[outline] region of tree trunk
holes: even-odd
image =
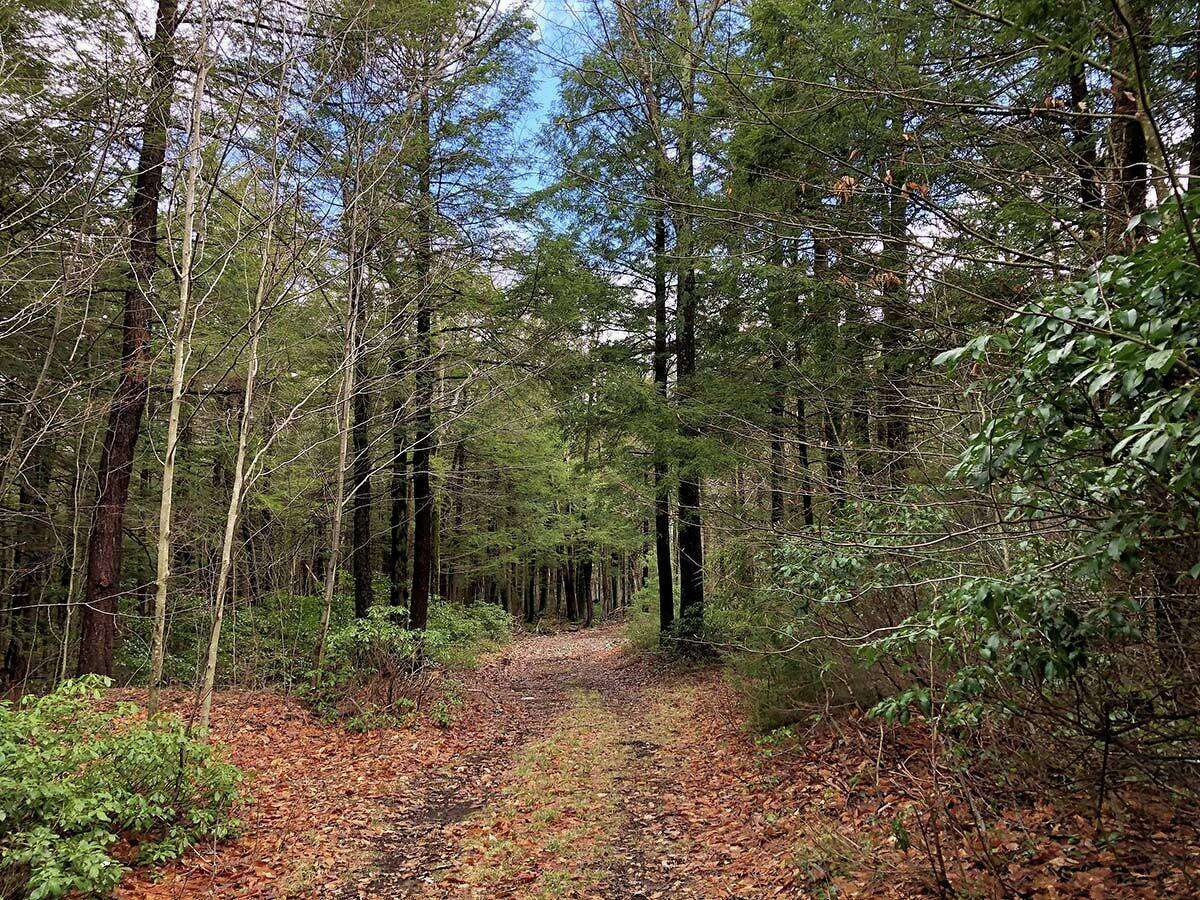
[[[845,501],[845,464],[841,442],[841,413],[840,408],[834,399],[830,398],[826,400],[824,420],[825,465],[826,470],[827,488],[831,498],[831,504],[834,509],[839,508]]]
[[[50,566],[49,536],[52,513],[49,497],[52,458],[47,446],[41,445],[30,454],[28,470],[20,475],[18,500],[21,517],[13,551],[13,569],[15,578],[13,587],[9,641],[4,654],[0,683],[10,686],[22,685],[28,680],[33,666],[36,643],[38,614],[43,602]]]
[[[680,146],[681,179],[684,205],[676,227],[681,265],[677,303],[679,321],[678,325],[677,372],[679,391],[685,402],[695,388],[696,355],[697,294],[693,213],[691,207],[695,187],[694,156],[695,96],[695,58],[692,52],[693,30],[689,5],[680,1],[680,15],[687,22],[688,42],[684,65],[684,86]],[[678,502],[679,512],[680,634],[685,640],[696,641],[702,634],[704,619],[703,549],[700,503],[701,499],[701,476],[693,453],[688,453],[692,458],[680,467]],[[699,436],[699,431],[692,421],[695,411],[684,408],[681,418],[681,436],[690,449]]]
[[[393,428],[393,449],[390,488],[389,558],[390,600],[392,606],[404,606],[408,601],[408,552],[409,508],[408,461],[407,430],[402,423],[406,412],[404,402],[398,398],[393,405],[393,413],[396,423]],[[395,367],[397,379],[406,366],[403,354],[399,354]]]
[[[592,583],[593,563],[592,554],[589,549],[585,554],[578,567],[579,591],[577,595],[577,602],[580,607],[579,612],[582,617],[584,627],[589,627],[593,624],[594,616],[594,593]]]
[[[136,443],[149,389],[147,350],[151,309],[150,292],[157,266],[158,210],[174,82],[173,40],[177,24],[177,0],[158,0],[155,30],[150,46],[151,83],[144,121],[131,213],[128,285],[125,291],[119,381],[112,400],[97,473],[97,498],[89,540],[78,668],[79,673],[112,674],[118,600],[120,589],[124,516]]]
[[[524,620],[528,624],[532,624],[536,617],[537,566],[527,561],[525,576]]]
[[[769,521],[772,528],[778,529],[783,523],[784,507],[783,477],[784,473],[785,353],[786,342],[783,335],[782,293],[776,277],[774,286],[768,280],[768,315],[770,332],[767,343],[770,354],[770,386],[769,419],[770,437],[768,482],[769,490]],[[783,257],[781,250],[775,255],[774,264],[782,271]]]
[[[1109,199],[1109,250],[1140,242],[1146,230],[1141,226],[1135,226],[1127,236],[1126,231],[1133,218],[1145,210],[1149,183],[1148,160],[1148,144],[1138,94],[1138,78],[1134,57],[1146,66],[1150,26],[1150,14],[1144,0],[1114,0],[1117,12],[1112,47],[1113,75],[1111,87],[1113,95],[1112,144],[1114,148],[1115,182],[1111,187]]]
[[[667,480],[667,464],[663,454],[660,450],[655,455],[653,470],[655,537],[655,556],[658,574],[658,587],[660,632],[665,635],[671,630],[674,619],[674,603],[670,525],[670,495]],[[654,249],[655,259],[654,336],[653,373],[656,390],[661,402],[666,403],[668,379],[666,225],[664,212],[660,210],[655,221]]]
[[[367,385],[366,355],[364,350],[368,297],[366,266],[367,251],[364,246],[359,252],[359,260],[351,266],[354,284],[351,291],[355,308],[357,340],[353,349],[356,389],[353,398],[353,419],[352,432],[353,454],[353,484],[350,501],[352,512],[353,533],[351,556],[354,590],[354,608],[356,618],[365,618],[373,602],[371,525],[372,509],[370,439],[369,435],[370,401]]]
[[[434,364],[431,335],[433,310],[432,259],[432,214],[430,124],[428,87],[426,83],[420,101],[420,137],[424,144],[419,164],[417,224],[419,245],[416,253],[419,279],[419,292],[417,300],[417,369],[415,374],[416,440],[413,457],[414,543],[410,627],[422,631],[427,625],[434,547],[434,501],[430,471],[434,440],[432,413],[434,386]]]
[[[882,444],[886,455],[884,477],[887,483],[899,484],[907,464],[911,440],[908,392],[909,373],[905,353],[912,325],[907,292],[907,226],[908,202],[903,173],[895,172],[888,193],[886,213],[883,258],[884,291],[882,356],[883,362]],[[903,133],[902,117],[896,127]]]
[[[1192,101],[1191,142],[1189,154],[1189,175],[1187,183],[1189,190],[1200,187],[1200,21],[1194,25],[1195,38],[1191,54],[1192,86]]]
[[[184,205],[181,227],[182,235],[176,320],[172,338],[172,362],[171,397],[162,478],[157,549],[156,589],[151,647],[151,668],[147,707],[150,717],[158,712],[165,651],[165,632],[168,585],[170,577],[172,508],[175,466],[187,359],[190,354],[190,330],[189,326],[197,185],[202,165],[201,111],[209,63],[206,55],[207,30],[207,4],[201,11],[199,57],[191,104]]]
[[[797,454],[801,480],[800,493],[804,526],[812,526],[814,522],[812,488],[809,470],[809,448],[807,436],[807,420],[806,405],[804,397],[798,394],[796,398],[797,432]]]
[[[338,456],[335,477],[335,492],[329,540],[329,549],[325,567],[322,614],[316,650],[315,677],[319,680],[324,658],[324,651],[327,640],[336,583],[345,496],[345,477],[349,452],[349,438],[352,398],[355,388],[355,371],[354,348],[357,344],[356,325],[357,318],[354,309],[350,308],[347,312],[342,384],[337,407],[338,439]]]
[[[214,601],[214,618],[210,632],[202,681],[199,688],[199,723],[202,730],[210,725],[212,696],[214,691],[219,647],[225,607],[225,594],[233,564],[233,539],[245,494],[246,452],[251,424],[255,386],[259,367],[259,349],[263,325],[263,311],[269,291],[274,261],[274,240],[276,216],[281,188],[276,160],[276,177],[273,184],[271,213],[260,259],[260,272],[250,317],[250,339],[230,497],[227,508]],[[340,529],[341,492],[346,453],[345,418],[339,415],[339,482],[337,492],[336,528]],[[322,650],[327,632],[332,595],[330,591],[324,611],[320,639]],[[280,100],[276,110],[275,138],[278,138],[283,94],[280,90]],[[251,472],[265,451],[264,446],[250,463]]]
[[[1087,107],[1088,93],[1084,63],[1077,58],[1070,61],[1069,81],[1070,109],[1072,116],[1071,124],[1072,154],[1074,158],[1078,180],[1081,206],[1085,212],[1097,210],[1100,206],[1100,196],[1097,181],[1097,150]]]
[[[566,565],[563,570],[563,581],[565,612],[567,618],[573,622],[578,620],[579,616],[578,608],[577,579],[576,569],[573,552],[568,548]]]

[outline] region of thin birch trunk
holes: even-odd
[[[263,311],[269,289],[274,257],[275,225],[279,209],[281,184],[280,163],[276,158],[267,230],[260,259],[260,270],[250,319],[251,339],[248,350],[247,374],[244,387],[233,478],[223,537],[219,569],[214,595],[214,618],[210,633],[202,682],[198,691],[199,727],[206,730],[210,726],[212,696],[214,692],[218,654],[225,607],[225,598],[233,568],[233,545],[247,486],[246,469],[254,470],[272,442],[270,437],[247,467],[245,459],[250,429],[255,386],[259,367],[259,348],[263,325]],[[288,79],[291,72],[290,62],[281,72],[278,86],[274,142],[278,140]]]
[[[233,547],[244,491],[246,450],[250,428],[254,389],[259,366],[259,346],[262,328],[262,312],[268,288],[269,273],[272,265],[276,195],[273,199],[271,216],[260,262],[260,271],[251,318],[251,339],[248,351],[248,359],[230,499],[228,505],[214,600],[214,617],[209,639],[202,684],[199,694],[199,727],[205,731],[210,725],[212,697],[215,683],[219,644],[225,608],[225,597],[233,560]],[[274,190],[278,195],[278,178]]]
[[[339,445],[333,517],[330,534],[330,551],[325,576],[322,614],[316,654],[315,677],[319,679],[322,668],[331,615],[342,529],[343,507],[345,499],[345,482],[352,401],[354,396],[358,338],[357,331],[358,319],[356,305],[358,301],[354,291],[350,289],[348,301],[342,387],[339,399],[338,421]],[[355,239],[357,209],[351,212],[351,244]],[[353,258],[353,246],[351,246],[349,257]]]
[[[209,63],[206,52],[207,32],[207,4],[203,4],[201,15],[201,34],[198,49],[199,58],[193,93],[187,155],[187,170],[183,219],[179,296],[173,340],[173,365],[167,435],[164,460],[157,547],[157,571],[153,631],[151,645],[151,671],[147,712],[152,716],[157,713],[164,661],[167,593],[170,570],[171,538],[170,534],[175,464],[186,364],[189,355],[188,324],[194,244],[193,238],[197,184],[202,165],[201,146],[201,122],[202,104]]]
[[[330,537],[330,551],[325,574],[323,605],[316,659],[316,668],[319,674],[323,663],[325,645],[328,634],[334,591],[342,525],[342,508],[344,501],[345,473],[348,450],[349,425],[351,398],[354,388],[352,349],[354,339],[351,335],[347,341],[347,350],[341,395],[339,399],[339,452],[336,478],[335,499]],[[351,315],[350,330],[355,329]]]

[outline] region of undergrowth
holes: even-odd
[[[233,813],[239,797],[240,773],[205,740],[192,738],[178,718],[164,715],[147,722],[132,703],[105,709],[97,705],[108,680],[87,676],[61,684],[54,692],[39,697],[27,696],[17,703],[0,701],[0,896],[38,898],[104,894],[114,889],[129,862],[159,863],[177,857],[198,841],[222,839],[233,834],[238,826]]]
[[[427,627],[421,632],[408,628],[408,611],[403,607],[375,605],[364,618],[352,620],[330,633],[322,666],[302,692],[315,708],[330,718],[343,718],[356,731],[401,722],[424,710],[434,724],[444,727],[451,723],[455,709],[460,705],[456,680],[446,676],[447,671],[474,666],[481,654],[511,640],[512,618],[504,609],[492,604],[461,605],[437,601],[430,605]]]

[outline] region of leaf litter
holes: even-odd
[[[664,898],[841,896],[1124,897],[1196,896],[1200,854],[1197,809],[1143,790],[1117,799],[1099,828],[1068,795],[1056,803],[973,796],[930,751],[938,746],[922,725],[888,728],[857,713],[827,713],[769,745],[755,741],[733,691],[717,669],[683,670],[665,660],[623,648],[620,631],[610,627],[521,638],[463,677],[463,703],[447,729],[417,717],[410,725],[355,733],[311,714],[297,699],[270,692],[222,691],[214,700],[212,736],[250,776],[239,839],[196,849],[167,867],[134,869],[118,891],[124,898],[261,897],[391,898],[496,897]],[[169,695],[166,704],[184,710],[188,697]]]

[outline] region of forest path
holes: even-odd
[[[717,668],[689,672],[625,645],[619,628],[604,627],[544,636],[521,636],[445,692],[463,697],[447,728],[436,727],[434,708],[406,723],[360,730],[331,724],[293,697],[269,691],[220,691],[215,701],[214,738],[249,777],[238,837],[195,848],[174,864],[136,867],[119,887],[121,900],[187,900],[205,898],[365,900],[369,898],[566,898],[626,900],[843,896],[908,898],[944,895],[926,838],[930,796],[950,796],[960,816],[971,812],[930,769],[928,732],[918,726],[887,730],[876,720],[814,708],[789,730],[757,738],[745,719],[744,702]],[[947,856],[962,884],[982,884],[997,871],[1020,890],[979,890],[980,896],[1108,897],[1197,896],[1190,879],[1187,891],[1107,890],[1118,862],[1107,838],[1077,843],[1078,830],[1043,805],[994,837],[984,868],[958,847]],[[1124,877],[1135,885],[1153,851],[1161,858],[1162,838],[1150,830],[1125,850]],[[1171,879],[1189,879],[1196,841],[1190,836],[1173,845]],[[1163,806],[1148,812],[1149,829],[1191,812]],[[184,712],[191,692],[172,691],[167,706]],[[953,821],[939,820],[938,840],[954,840]]]
[[[910,897],[930,894],[925,856],[896,837],[907,805],[929,791],[910,771],[927,752],[919,730],[897,743],[876,724],[814,712],[786,736],[756,741],[739,696],[719,668],[688,670],[628,645],[619,625],[539,636],[522,635],[471,671],[444,675],[461,682],[428,694],[425,713],[402,725],[355,729],[332,725],[294,698],[268,691],[220,691],[214,703],[214,738],[248,777],[241,832],[234,839],[200,847],[167,867],[140,866],[123,881],[118,895],[129,900],[210,898],[364,900],[371,898],[564,898],[633,900],[820,896]],[[436,727],[438,697],[460,695],[446,728]],[[173,709],[188,704],[191,693],[175,692],[166,699]]]
[[[650,656],[624,649],[621,628],[611,626],[539,636],[525,636],[487,660],[460,688],[466,700],[453,728],[465,730],[469,750],[397,796],[376,844],[371,877],[358,880],[360,897],[593,897],[634,898],[697,896],[683,887],[668,816],[662,800],[681,788],[668,755],[670,742],[684,728],[677,689],[687,690],[694,679],[665,669]]]

